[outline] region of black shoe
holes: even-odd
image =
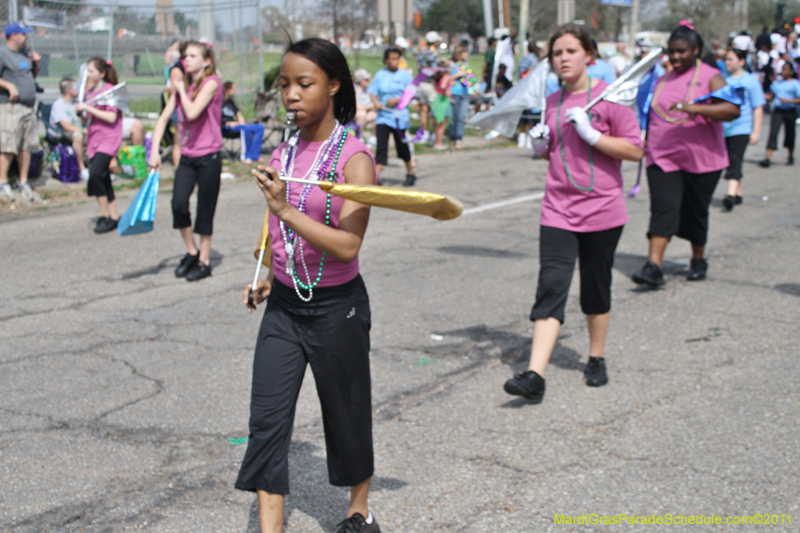
[[[640,271],[636,272],[632,277],[633,281],[640,284],[645,284],[654,287],[662,286],[665,283],[662,270],[658,265],[650,261],[647,261]]]
[[[600,357],[590,357],[584,371],[587,386],[594,387],[598,387],[607,384],[608,378],[605,365],[604,358]]]
[[[734,197],[734,203],[735,205],[739,205],[743,203],[743,197],[738,195]]]
[[[722,203],[726,211],[732,211],[733,208],[735,204],[735,200],[734,196],[728,195],[727,195],[723,198]]]
[[[176,277],[185,277],[194,266],[198,263],[199,259],[199,251],[196,255],[192,255],[188,253],[182,258],[179,264],[176,268],[174,272]]]
[[[406,187],[409,187],[414,185],[417,179],[415,175],[413,174],[407,174],[405,180],[402,185]]]
[[[794,164],[794,159],[793,157],[789,157],[786,164],[789,166],[793,166]]]
[[[101,217],[98,222],[93,232],[100,234],[112,231],[117,228],[118,221],[113,219],[109,217]]]
[[[765,159],[761,161],[760,160],[759,165],[763,168],[769,168],[770,166],[770,161],[769,159]]]
[[[367,524],[365,518],[359,513],[355,513],[350,517],[341,522],[337,526],[336,533],[380,533],[380,528],[373,515],[373,520],[371,524]]]
[[[691,259],[689,272],[687,276],[687,281],[696,281],[705,280],[708,267],[707,261],[703,259]]]
[[[202,279],[211,275],[212,267],[198,260],[191,269],[186,275],[187,281],[196,281]]]
[[[537,404],[542,401],[545,390],[545,379],[541,377],[537,372],[531,370],[518,373],[511,379],[507,380],[504,386],[504,390],[509,394],[523,397]]]

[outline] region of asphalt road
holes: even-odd
[[[800,312],[800,192],[796,167],[784,167],[781,153],[766,172],[754,164],[764,148],[751,149],[745,167],[745,202],[731,213],[720,212],[724,184],[718,188],[711,217],[708,281],[685,282],[689,245],[675,241],[668,247],[664,290],[640,292],[628,276],[645,261],[648,190],[628,202],[630,217],[617,252],[613,289],[613,313],[607,348],[610,384],[597,390],[586,387],[581,376],[589,344],[574,282],[559,343],[547,374],[547,393],[541,406],[506,396],[501,384],[527,362],[532,327],[527,317],[534,299],[538,261],[539,194],[544,188],[545,164],[516,149],[421,156],[418,189],[450,193],[471,209],[528,195],[528,200],[470,212],[450,222],[374,208],[360,261],[373,306],[372,363],[376,470],[370,504],[384,532],[699,531],[697,525],[571,525],[553,522],[555,515],[717,516],[784,515],[784,525],[703,527],[705,531],[795,531],[800,523],[800,394],[797,365]],[[246,437],[252,355],[261,313],[248,315],[241,302],[241,288],[250,281],[265,202],[251,182],[224,182],[216,218],[212,277],[191,285],[171,273],[184,251],[171,222],[168,194],[160,195],[155,232],[139,236],[95,235],[91,230],[97,207],[90,203],[3,219],[0,231],[0,530],[19,532],[257,532],[255,496],[232,489],[245,446],[228,440]],[[332,531],[347,507],[347,491],[327,485],[323,432],[311,373],[300,395],[290,460],[292,489],[286,508],[286,532]],[[397,164],[386,169],[385,183],[399,184],[404,170]],[[625,164],[626,188],[633,184],[636,166]]]

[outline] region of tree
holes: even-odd
[[[428,5],[423,7],[422,14],[421,32],[432,31],[445,32],[452,34],[468,33],[473,39],[485,34],[482,3],[480,0],[433,0]]]

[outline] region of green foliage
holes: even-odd
[[[424,10],[422,17],[421,31],[426,32],[431,30],[456,34],[467,32],[471,37],[476,38],[484,34],[484,28],[482,4],[480,0],[432,0]]]

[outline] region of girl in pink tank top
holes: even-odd
[[[114,106],[77,103],[74,110],[79,113],[86,112],[86,149],[90,162],[87,189],[88,196],[97,196],[100,213],[95,229],[95,233],[105,233],[116,229],[119,217],[116,210],[115,196],[111,181],[110,166],[118,151],[122,140],[122,112]],[[87,62],[86,79],[86,101],[111,88],[118,83],[117,74],[112,64],[98,57],[94,57]]]
[[[356,96],[347,61],[337,46],[323,39],[310,38],[291,45],[280,65],[279,81],[283,104],[300,130],[276,150],[269,164],[252,171],[268,207],[273,262],[266,281],[259,281],[254,289],[254,304],[247,304],[251,286],[246,287],[244,301],[250,311],[269,297],[256,344],[248,446],[236,484],[237,489],[258,492],[260,523],[282,525],[284,497],[289,492],[288,455],[293,415],[307,363],[312,368],[323,414],[330,483],[350,488],[350,505],[338,532],[380,533],[379,525],[369,510],[367,495],[374,468],[371,422],[371,390],[369,370],[370,309],[367,293],[358,270],[358,256],[371,211],[366,205],[332,196],[314,185],[284,182],[281,176],[373,186],[377,181],[375,163],[367,148],[343,126],[355,118]]]
[[[214,215],[220,187],[222,163],[220,151],[222,145],[221,124],[222,84],[217,76],[213,50],[209,44],[191,41],[186,45],[184,59],[185,81],[177,84],[156,124],[152,141],[153,146],[159,146],[163,135],[172,114],[177,108],[178,122],[176,144],[181,145],[181,158],[175,173],[172,203],[173,227],[179,230],[187,251],[175,270],[176,277],[184,277],[189,281],[196,281],[211,275],[210,254]],[[196,182],[198,187],[197,208],[194,231],[200,235],[200,247],[196,244],[192,229],[189,201]],[[152,150],[149,166],[161,170],[161,159],[158,150]]]
[[[651,199],[651,215],[648,233],[649,245],[648,259],[640,270],[632,276],[634,282],[655,288],[665,284],[661,264],[666,247],[673,235],[690,241],[692,252],[688,281],[697,281],[705,279],[708,266],[704,253],[708,230],[709,207],[713,193],[722,172],[729,164],[722,123],[737,118],[740,112],[738,105],[717,98],[709,99],[708,95],[728,85],[719,71],[700,62],[703,45],[702,39],[688,21],[684,21],[672,32],[668,45],[669,59],[673,69],[656,81],[648,122],[647,155],[647,173]]]

